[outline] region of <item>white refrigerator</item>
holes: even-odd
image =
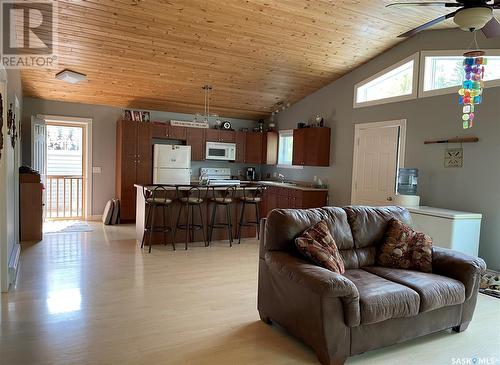
[[[170,184],[175,185],[190,184],[191,152],[191,147],[182,145],[172,145],[154,144],[153,184]]]

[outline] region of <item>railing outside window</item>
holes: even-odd
[[[46,176],[45,192],[46,200],[46,219],[83,219],[84,215],[84,209],[83,205],[84,199],[84,180],[83,176],[49,175]]]

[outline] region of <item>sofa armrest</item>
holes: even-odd
[[[279,251],[270,251],[265,254],[265,261],[271,273],[277,276],[282,280],[290,281],[306,289],[315,293],[322,298],[338,298],[342,301],[344,310],[344,319],[347,325],[351,327],[359,325],[360,321],[359,304],[359,292],[353,282],[344,276],[321,267],[307,262],[295,257],[288,253]]]
[[[433,247],[433,259],[432,257],[433,272],[461,281],[465,287],[465,295],[467,300],[472,296],[476,281],[480,280],[481,275],[483,274],[486,268],[485,262],[480,258],[472,256],[454,250],[438,247]]]

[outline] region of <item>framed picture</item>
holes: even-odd
[[[132,114],[131,110],[125,110],[124,113],[124,120],[128,121],[132,121],[133,120],[132,118]]]
[[[151,118],[150,120],[150,112],[142,112],[141,115],[141,121],[144,122],[150,122]]]
[[[138,122],[142,121],[141,120],[141,112],[139,111],[132,111],[132,120]]]

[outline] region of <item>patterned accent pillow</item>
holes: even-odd
[[[432,272],[432,238],[426,234],[415,231],[409,226],[398,220],[393,218],[389,222],[377,256],[377,262],[380,266],[404,269],[411,269],[424,272]]]
[[[344,262],[339,252],[336,244],[330,232],[326,221],[322,220],[304,231],[301,236],[295,239],[295,244],[299,252],[314,263],[325,268],[337,273],[343,274],[345,271]]]

